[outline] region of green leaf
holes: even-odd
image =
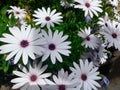
[[[13,12],[11,16],[11,17],[9,21],[10,22],[8,22],[10,27],[15,25],[17,23],[18,19],[15,19]]]
[[[0,12],[2,15],[6,15],[6,13],[8,9],[8,5],[7,5],[3,7]]]

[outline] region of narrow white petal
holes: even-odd
[[[56,62],[56,58],[54,52],[51,52],[50,57],[53,64],[57,63]]]
[[[18,83],[25,82],[26,83],[27,82],[26,78],[14,78],[16,79],[12,79],[11,82],[14,83]]]
[[[23,52],[22,59],[25,66],[28,62],[28,56],[25,50]]]
[[[19,50],[20,49],[18,49],[13,51],[9,54],[8,55],[6,58],[7,61],[11,59]]]
[[[18,83],[14,85],[13,85],[12,89],[17,89],[24,85],[26,82],[20,82],[22,83]]]
[[[14,64],[16,64],[19,60],[23,52],[23,50],[20,50],[16,55],[14,59]]]

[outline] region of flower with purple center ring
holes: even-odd
[[[100,32],[104,37],[106,41],[107,45],[107,47],[113,47],[111,46],[116,47],[114,48],[120,50],[120,41],[119,43],[120,39],[120,24],[117,22],[113,20],[113,22],[112,20],[109,24],[108,22],[108,27],[105,27],[103,31]]]
[[[84,39],[82,43],[82,45],[86,47],[87,49],[88,47],[94,49],[98,47],[100,43],[100,39],[96,36],[98,35],[91,34],[91,30],[92,31],[90,27],[87,28],[86,27],[83,31],[82,29],[78,32],[78,36],[83,38]]]
[[[26,13],[25,9],[21,9],[20,7],[12,6],[9,7],[12,9],[8,10],[7,11],[9,15],[9,18],[11,18],[12,14],[13,13],[16,19],[24,20],[22,19],[26,18],[27,11]]]
[[[44,73],[48,66],[46,65],[42,67],[42,63],[40,61],[38,64],[34,63],[34,66],[30,64],[29,63],[27,67],[25,67],[21,65],[22,68],[19,69],[22,71],[13,71],[13,75],[14,73],[17,77],[18,75],[18,77],[12,79],[11,82],[14,83],[13,87],[11,88],[16,89],[20,88],[18,89],[23,90],[40,90],[40,87],[47,84],[54,84],[53,82],[48,79],[47,78],[51,76],[51,73]]]
[[[72,78],[73,76],[72,77],[70,73],[69,75],[67,71],[64,71],[63,67],[61,70],[59,70],[57,75],[53,75],[53,77],[54,85],[48,85],[44,86],[42,90],[77,90],[76,87],[78,85],[74,79]]]
[[[73,0],[79,4],[73,6],[76,8],[82,9],[85,13],[85,18],[88,14],[91,18],[93,18],[93,14],[94,15],[98,17],[98,12],[102,13],[100,12],[104,11],[101,9],[102,5],[101,6],[102,1],[100,0]]]
[[[31,26],[30,25],[26,27],[23,25],[19,28],[15,26],[11,28],[9,28],[11,34],[8,34],[4,33],[3,35],[4,37],[2,38],[1,36],[0,41],[6,43],[5,45],[1,45],[0,48],[0,52],[1,54],[8,53],[9,53],[6,58],[7,61],[11,59],[12,57],[15,65],[20,59],[22,56],[23,63],[26,65],[28,62],[28,57],[32,58],[30,59],[34,59],[36,58],[35,55],[40,55],[41,57],[43,50],[44,52],[44,48],[42,46],[46,43],[44,37],[43,39],[40,33],[40,30],[35,30],[35,28],[31,28]]]
[[[70,69],[72,72],[73,78],[80,84],[76,87],[80,88],[76,90],[81,90],[82,87],[83,89],[84,90],[97,90],[97,87],[101,87],[99,83],[96,81],[101,79],[102,78],[98,76],[99,74],[98,70],[97,72],[98,68],[99,67],[95,67],[91,61],[89,64],[88,60],[84,60],[86,61],[80,59],[80,60],[79,64],[78,64],[74,62],[73,63],[74,67],[70,67]]]
[[[42,61],[45,61],[50,55],[50,58],[53,64],[57,63],[56,62],[56,58],[59,62],[62,62],[63,61],[61,55],[59,54],[62,54],[66,56],[70,56],[69,55],[71,52],[68,50],[72,47],[68,45],[72,44],[71,43],[70,41],[65,41],[68,37],[68,35],[63,36],[63,32],[61,32],[59,33],[57,29],[53,34],[51,30],[50,31],[49,29],[48,34],[46,33],[48,32],[42,31],[43,36],[45,39],[47,43],[45,44],[44,49],[45,47],[45,52],[44,52],[42,57]]]
[[[39,9],[34,11],[35,13],[32,15],[36,18],[34,20],[36,25],[41,25],[41,27],[47,26],[47,27],[49,30],[51,26],[54,27],[54,24],[60,24],[61,21],[62,23],[62,18],[61,14],[63,14],[59,12],[57,13],[56,14],[56,9],[55,9],[51,11],[51,9],[49,8],[47,8],[47,11],[43,6],[42,9],[37,8]]]

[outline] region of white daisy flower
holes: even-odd
[[[22,24],[21,28],[19,28],[15,26],[11,28],[9,28],[11,34],[4,33],[3,36],[5,37],[1,38],[0,37],[0,41],[6,43],[5,45],[1,45],[0,48],[0,52],[1,54],[8,53],[9,53],[6,58],[7,61],[11,59],[12,58],[14,58],[14,64],[16,64],[19,60],[21,57],[22,56],[23,63],[26,65],[28,62],[28,57],[32,58],[30,59],[35,59],[35,55],[37,54],[38,55],[42,55],[42,53],[44,50],[44,48],[42,48],[42,44],[43,45],[45,44],[45,40],[42,37],[39,32],[41,31],[34,29],[36,28],[31,28],[31,26],[30,25],[26,27],[23,25]]]
[[[120,50],[120,41],[119,43],[120,39],[120,24],[117,23],[119,22],[113,21],[108,25],[110,27],[106,28],[105,29],[103,32],[100,33],[105,36],[104,37],[106,40],[108,44],[107,48],[108,47],[114,46],[115,48]]]
[[[66,71],[63,70],[65,69],[60,69],[62,70],[58,71],[58,76],[53,75],[53,79],[55,83],[55,85],[45,86],[43,90],[76,90],[76,88],[75,88],[77,85],[76,80],[75,82],[73,78],[72,77],[74,76],[68,75],[68,72]]]
[[[43,6],[42,9],[37,8],[39,9],[35,11],[34,10],[35,14],[32,15],[37,19],[35,19],[33,20],[37,23],[34,24],[39,25],[40,23],[41,27],[44,27],[46,25],[49,30],[50,28],[50,26],[54,27],[54,24],[61,24],[59,23],[63,21],[61,20],[62,18],[61,14],[63,14],[61,12],[57,13],[56,14],[56,9],[55,9],[51,11],[50,8],[47,8],[47,11]]]
[[[84,10],[82,11],[85,11],[85,17],[88,15],[90,15],[91,18],[93,18],[93,14],[97,16],[98,16],[98,12],[102,13],[100,12],[104,11],[101,9],[102,5],[101,6],[102,1],[100,0],[73,0],[78,3],[80,4],[76,5],[75,4],[75,8],[79,8]]]
[[[93,63],[91,61],[89,64],[88,60],[84,60],[86,61],[84,63],[83,60],[80,60],[80,64],[79,65],[76,63],[75,62],[73,63],[74,67],[75,68],[71,67],[70,66],[70,71],[71,69],[73,76],[74,74],[74,78],[76,79],[77,82],[78,80],[79,86],[78,85],[79,90],[83,89],[81,90],[97,90],[97,87],[101,87],[100,84],[95,80],[99,80],[102,79],[98,76],[99,74],[98,70],[97,72],[98,68],[99,67],[94,67]]]
[[[63,36],[63,32],[61,32],[59,33],[57,29],[53,34],[51,30],[48,31],[48,35],[43,29],[42,33],[44,37],[46,40],[47,44],[45,46],[44,44],[45,51],[42,58],[42,61],[44,61],[50,56],[52,63],[55,64],[56,63],[56,59],[60,62],[62,62],[63,61],[61,55],[59,54],[62,54],[66,56],[69,56],[70,52],[71,53],[68,49],[72,48],[70,47],[72,46],[68,46],[72,43],[69,41],[65,41],[68,37],[68,35]]]
[[[26,13],[25,9],[21,9],[20,7],[12,6],[9,7],[12,9],[8,10],[7,11],[9,15],[10,13],[9,18],[11,18],[12,13],[13,13],[16,19],[20,19],[21,20],[25,18],[26,18],[27,11]]]
[[[83,38],[84,40],[82,43],[83,47],[85,44],[86,49],[88,47],[93,49],[97,48],[100,42],[98,41],[100,41],[98,37],[96,35],[92,34],[91,33],[91,28],[89,26],[88,29],[86,27],[85,29],[78,32],[78,36]]]
[[[22,68],[21,71],[13,71],[13,75],[14,73],[17,77],[18,75],[18,77],[11,80],[11,82],[15,84],[16,85],[13,85],[12,89],[19,89],[20,87],[20,90],[40,90],[40,87],[39,86],[43,87],[41,86],[52,83],[53,82],[48,79],[47,78],[51,76],[51,73],[42,73],[47,69],[47,65],[46,65],[42,67],[42,63],[41,62],[37,65],[34,65],[34,67],[29,64],[27,68],[25,67]]]

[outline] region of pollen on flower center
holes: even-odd
[[[48,16],[46,17],[45,18],[46,21],[50,21],[52,19]]]
[[[55,50],[56,48],[55,44],[52,43],[48,45],[48,48],[51,50]]]
[[[65,85],[59,85],[58,88],[58,90],[66,90],[66,89]]]
[[[90,37],[88,35],[86,38],[87,41],[90,41]]]
[[[90,7],[90,3],[86,2],[88,3],[85,3],[85,5],[88,9]]]
[[[112,36],[113,38],[117,38],[117,34],[116,33],[112,33]]]
[[[37,75],[34,74],[30,76],[30,80],[33,82],[35,82],[37,79]]]
[[[20,12],[18,11],[14,12],[17,14],[20,14]]]
[[[20,46],[24,48],[27,48],[25,47],[29,46],[29,42],[27,40],[23,40],[20,42]]]
[[[87,80],[87,75],[86,74],[82,74],[81,77],[82,80],[85,81]]]

